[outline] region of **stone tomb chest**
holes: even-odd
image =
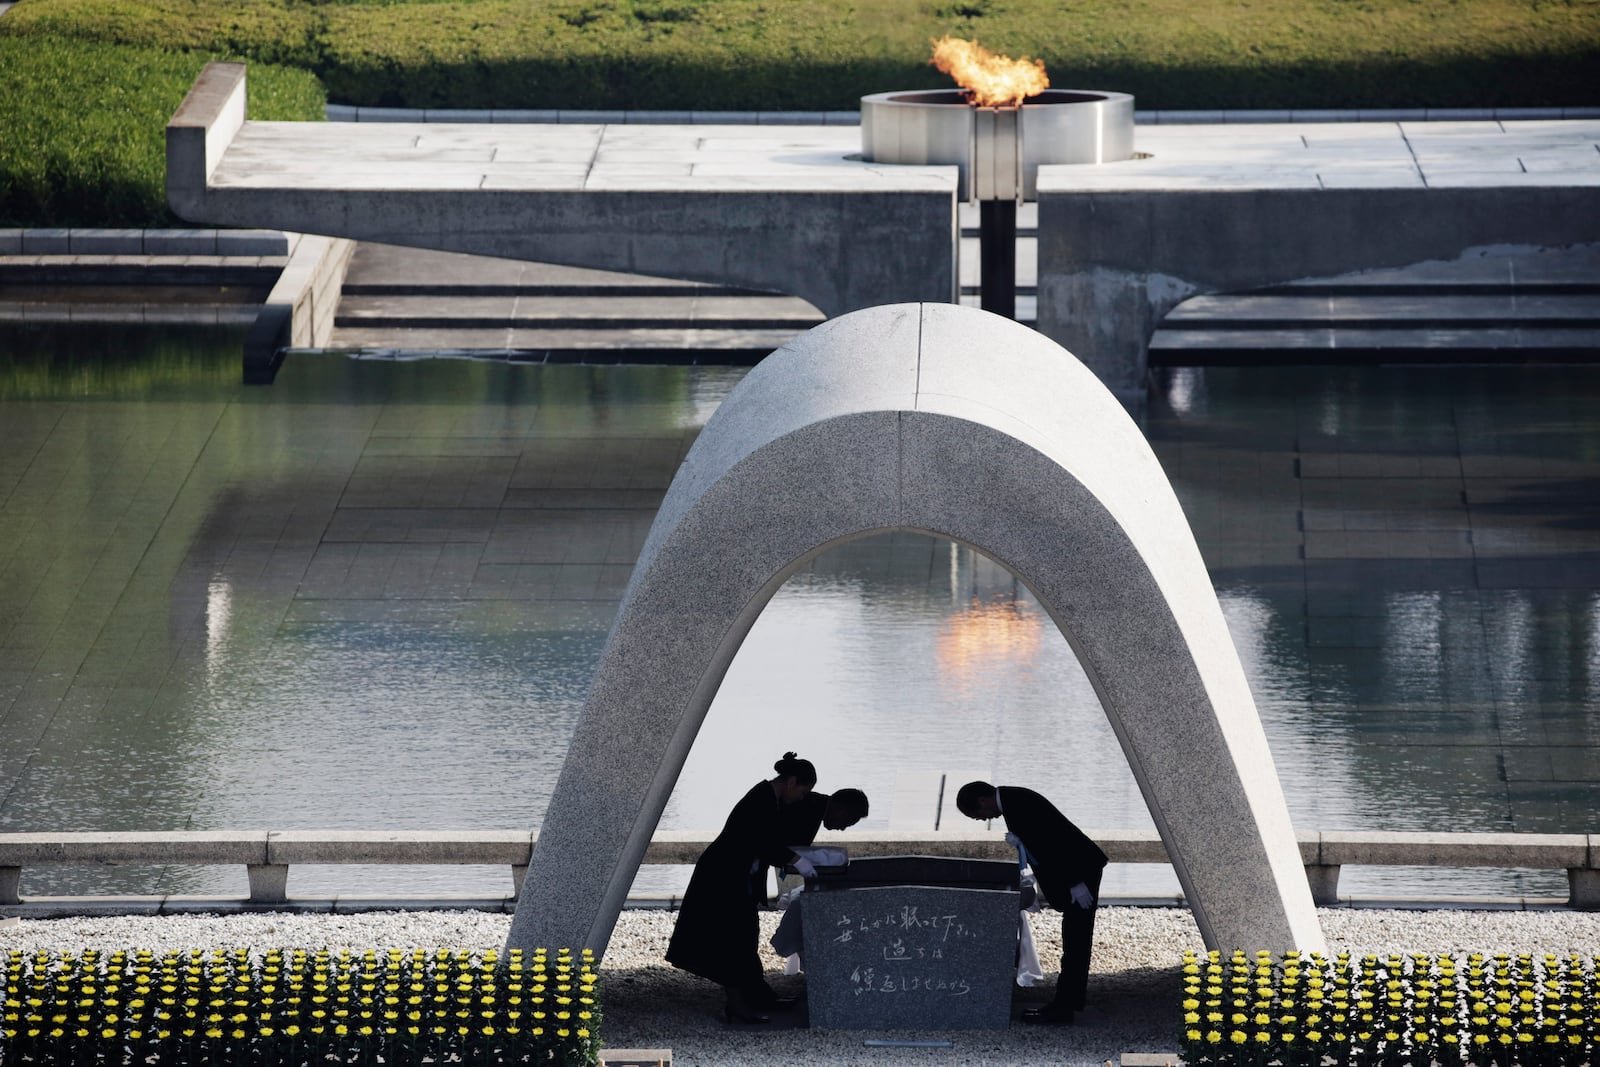
[[[801,910],[810,1026],[819,1028],[920,1030],[1003,1029],[1009,1025],[1015,967],[1019,914],[1018,869],[1014,862],[912,856],[855,859],[844,868],[820,870],[794,902]]]

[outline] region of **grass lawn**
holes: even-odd
[[[177,224],[165,205],[164,126],[208,58],[202,54],[37,37],[0,37],[0,226],[133,226]],[[320,119],[325,100],[318,80],[308,72],[270,65],[253,66],[248,87],[250,112],[259,118]]]
[[[928,62],[930,41],[944,33],[973,38],[996,50],[1044,59],[1054,85],[1131,91],[1141,108],[1259,108],[1581,106],[1600,104],[1600,0],[933,0],[309,0],[21,0],[0,24],[0,224],[116,224],[161,217],[161,127],[206,58],[242,58],[250,62],[253,118],[312,118],[320,97],[347,104],[459,108],[854,109],[863,93],[949,84]]]

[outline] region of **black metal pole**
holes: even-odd
[[[1016,261],[1016,203],[1013,199],[980,201],[980,301],[982,309],[1015,320]]]

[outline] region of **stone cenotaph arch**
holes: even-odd
[[[537,841],[509,936],[510,947],[587,947],[603,953],[628,890],[713,697],[756,617],[791,573],[832,545],[887,530],[921,530],[972,546],[1006,566],[1029,587],[1066,637],[1100,698],[1166,846],[1206,944],[1213,947],[1321,950],[1324,942],[1266,737],[1201,556],[1170,484],[1143,436],[1111,393],[1072,355],[1035,331],[981,311],[948,304],[897,304],[865,309],[821,324],[764,360],[730,393],[691,449],[665,497],[624,595]],[[1084,783],[1030,783],[1051,792]]]

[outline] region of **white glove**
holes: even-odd
[[[1072,887],[1070,891],[1071,898],[1081,909],[1088,910],[1094,907],[1095,899],[1085,883],[1081,882]]]
[[[811,860],[803,856],[799,856],[792,864],[793,869],[803,877],[808,878],[814,878],[817,873],[816,867]]]
[[[1007,831],[1004,839],[1010,846],[1020,849],[1024,846],[1022,840],[1013,832]]]

